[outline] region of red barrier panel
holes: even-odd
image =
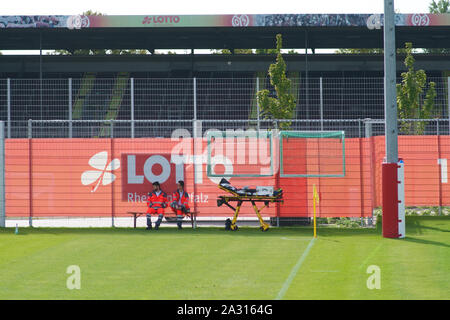
[[[397,173],[398,167],[397,163],[382,163],[382,173],[383,187],[382,191],[383,199],[383,206],[382,229],[383,237],[392,238],[398,238],[399,233],[398,230],[398,177]]]
[[[151,179],[156,178],[164,182],[163,189],[171,194],[175,181],[184,179],[192,207],[196,207],[202,216],[231,216],[230,208],[216,206],[216,197],[224,193],[216,187],[220,179],[206,176],[206,140],[200,139],[197,154],[203,157],[202,163],[193,164],[193,139],[185,139],[182,146],[177,140],[158,138],[116,139],[13,139],[7,139],[5,144],[6,184],[6,216],[124,216],[129,211],[145,209],[146,194],[149,190]],[[316,185],[320,198],[318,217],[364,217],[372,215],[372,209],[381,205],[382,196],[381,165],[384,155],[384,136],[368,138],[350,138],[345,140],[346,168],[345,178],[279,178],[275,175],[267,177],[243,178],[231,177],[230,182],[237,187],[271,185],[283,188],[285,199],[284,205],[270,207],[262,212],[265,216],[296,217],[312,216],[312,185]],[[399,156],[405,160],[405,201],[407,206],[450,205],[450,189],[447,176],[447,160],[450,156],[450,136],[399,136]],[[317,165],[314,159],[309,162],[302,160],[304,156],[299,151],[299,158],[291,160],[301,171],[308,170],[308,165]],[[183,154],[185,164],[180,167],[172,162],[175,154]],[[251,206],[243,206],[242,214],[254,216]],[[214,169],[218,172],[225,170],[219,165]],[[240,155],[234,155],[232,162]],[[275,162],[275,173],[278,168]]]

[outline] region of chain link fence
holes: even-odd
[[[129,73],[120,73],[115,79],[96,78],[95,74],[86,74],[82,79],[0,79],[0,119],[7,123],[7,138],[20,138],[27,137],[28,120],[73,120],[74,132],[82,137],[111,136],[107,123],[114,122],[117,136],[143,137],[147,135],[156,136],[156,130],[163,133],[175,125],[176,121],[200,120],[211,121],[230,121],[228,125],[233,126],[245,122],[249,125],[265,126],[256,99],[256,92],[267,88],[273,97],[276,93],[268,78],[232,78],[136,79],[129,77]],[[292,78],[292,90],[297,102],[294,126],[308,130],[329,129],[347,127],[350,120],[358,123],[367,118],[380,120],[384,118],[384,105],[383,78]],[[427,81],[434,81],[436,85],[435,111],[431,118],[449,119],[449,80],[444,77],[430,77]],[[153,128],[144,127],[136,120],[156,120]],[[101,132],[96,132],[88,121],[103,122]],[[361,136],[360,129],[353,125],[350,135]],[[69,126],[60,133],[54,134],[68,136],[71,130]],[[83,133],[79,119],[87,122],[83,126],[87,131]],[[128,125],[124,120],[130,120],[135,126]],[[375,125],[374,132],[379,131]]]
[[[50,79],[38,80],[0,79],[0,120],[6,122],[5,138],[53,138],[107,138],[119,138],[113,143],[120,145],[120,138],[170,138],[175,130],[182,129],[192,137],[205,137],[208,130],[268,130],[280,128],[280,123],[289,122],[291,130],[304,131],[344,131],[347,138],[381,137],[372,139],[356,139],[351,149],[358,150],[360,157],[348,158],[360,164],[358,176],[350,187],[361,190],[360,201],[352,200],[356,204],[355,208],[375,207],[374,198],[366,199],[367,190],[362,187],[366,178],[371,176],[369,184],[373,187],[379,184],[375,166],[366,164],[365,156],[370,156],[378,166],[383,156],[382,137],[385,133],[383,78],[292,78],[292,91],[298,103],[294,119],[284,120],[268,120],[260,117],[260,108],[256,100],[256,92],[266,88],[274,97],[275,91],[266,77],[244,78],[135,79],[122,72],[116,79],[96,78],[95,74],[86,74],[82,79]],[[450,88],[448,78],[428,78],[436,83],[435,113],[432,119],[399,119],[399,140],[403,139],[401,152],[413,160],[407,165],[418,172],[433,172],[433,176],[423,179],[420,175],[406,185],[422,205],[435,205],[444,208],[447,202],[446,189],[446,171],[439,173],[447,158],[447,138],[450,134],[449,115]],[[18,141],[18,151],[31,145],[31,140]],[[10,164],[25,165],[8,155]],[[423,199],[418,196],[426,185]],[[158,140],[162,149],[165,142]],[[420,160],[415,154],[421,152]],[[344,194],[354,196],[356,192]],[[421,151],[431,149],[427,154]],[[150,143],[147,148],[155,147]],[[432,204],[428,199],[435,199]]]

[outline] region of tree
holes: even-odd
[[[344,49],[339,49],[335,51],[335,53],[340,54],[380,54],[380,55],[384,54],[384,49],[382,48],[363,48],[357,49],[359,48],[352,48],[348,49],[342,48]],[[406,50],[403,48],[397,48],[396,51],[397,54],[406,54]]]
[[[402,83],[396,85],[398,111],[400,119],[427,119],[431,117],[435,110],[434,100],[436,96],[435,83],[433,82],[429,82],[429,86],[424,99],[421,102],[421,97],[427,82],[427,77],[424,70],[421,69],[416,71],[414,67],[415,60],[412,55],[412,43],[405,43],[406,57],[404,63],[408,71],[401,74],[402,79]],[[400,131],[406,134],[416,134],[420,135],[424,132],[426,121],[410,122],[403,122],[401,124]]]
[[[274,55],[278,54],[277,49],[234,49],[234,53],[237,54],[255,54],[262,55],[266,54],[270,55]],[[218,50],[211,50],[212,54],[232,54],[231,50],[227,49],[222,49]],[[286,53],[289,54],[299,54],[293,48]]]
[[[58,55],[104,55],[108,54],[119,55],[144,54],[148,54],[148,50],[144,49],[81,49],[71,50],[59,49],[61,50],[56,50],[49,54]],[[89,10],[82,13],[82,15],[91,16],[102,16],[105,14],[91,10]]]
[[[253,54],[253,50],[251,49],[234,49],[234,54]],[[233,54],[233,52],[229,49],[222,49],[218,50],[212,50],[212,54]]]
[[[440,0],[436,2],[437,1],[433,0],[432,1],[429,6],[429,12],[434,14],[445,13],[450,13],[450,1],[448,0]],[[426,54],[427,53],[436,54],[443,54],[450,53],[450,48],[436,48],[434,49],[425,49]]]
[[[340,54],[383,54],[383,49],[381,48],[368,48],[358,49],[352,48],[350,49],[342,48],[337,50],[336,49],[335,53]]]
[[[448,0],[440,0],[437,2],[434,0],[432,0],[432,1],[429,6],[429,12],[432,13],[436,14],[441,13],[450,13],[450,1]]]
[[[276,40],[276,50],[277,54],[276,63],[270,65],[268,72],[271,84],[275,89],[277,98],[269,97],[269,91],[265,89],[257,92],[257,100],[261,109],[261,116],[265,119],[293,119],[296,103],[294,96],[291,92],[291,80],[288,79],[286,75],[286,64],[281,54],[282,42],[282,35],[277,33]],[[279,127],[284,130],[289,129],[291,125],[291,122],[282,122]]]
[[[263,54],[270,54],[274,55],[278,54],[278,53],[277,49],[256,49],[255,53],[258,54],[262,55]]]

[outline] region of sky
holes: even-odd
[[[4,1],[0,9],[0,15],[76,15],[88,10],[92,10],[110,15],[164,15],[223,14],[277,14],[328,13],[383,13],[384,7],[384,0],[296,0],[270,0],[247,1],[239,0],[203,0],[199,1],[191,0],[171,0],[161,1],[149,0],[145,1],[139,0],[114,1],[98,0],[55,1],[47,0],[20,0],[18,1]],[[394,0],[394,7],[397,13],[429,13],[428,7],[431,0]],[[3,54],[39,54],[35,51],[2,51]]]

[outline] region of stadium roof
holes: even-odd
[[[280,32],[283,36],[283,48],[379,48],[383,46],[383,15],[371,14],[282,14],[253,15],[237,14],[235,15],[185,15],[159,16],[145,15],[123,16],[0,16],[0,50],[61,49],[162,49],[274,48],[275,35]],[[450,14],[396,14],[396,41],[398,47],[402,47],[409,40],[416,48],[450,48]]]

